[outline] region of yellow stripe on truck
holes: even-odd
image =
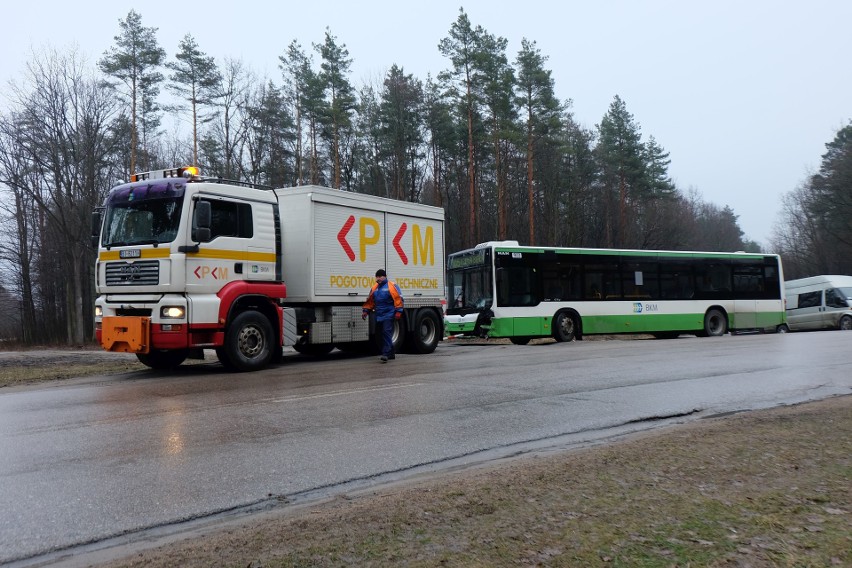
[[[258,252],[210,249],[204,249],[196,253],[188,253],[186,257],[196,259],[219,259],[243,261],[264,262],[275,262],[276,258],[275,253]]]
[[[159,258],[168,258],[170,255],[170,250],[167,248],[158,248],[144,249],[140,250],[140,256],[126,259],[127,260],[152,259]],[[99,253],[98,260],[103,261],[121,260],[119,250],[112,250],[110,251],[103,251]]]
[[[240,251],[216,249],[204,249],[196,253],[188,253],[186,257],[196,259],[220,259],[242,261],[265,262],[275,262],[276,258],[275,253]],[[139,257],[125,260],[131,261],[143,259],[168,258],[172,252],[167,248],[158,248],[156,249],[142,249]],[[119,257],[120,251],[115,250],[101,252],[98,257],[99,261],[104,261],[123,260]]]

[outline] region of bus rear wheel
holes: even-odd
[[[553,335],[557,342],[569,342],[574,340],[577,336],[578,326],[575,318],[572,314],[565,312],[558,312],[554,318],[552,329],[553,329]]]
[[[723,312],[717,309],[710,309],[706,314],[704,320],[704,332],[705,336],[715,337],[724,335],[727,331],[727,320]]]

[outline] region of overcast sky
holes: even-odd
[[[8,80],[19,80],[35,49],[77,47],[93,65],[114,42],[120,20],[135,8],[146,27],[157,27],[160,44],[172,59],[181,38],[191,32],[201,49],[221,62],[224,57],[241,59],[258,74],[280,82],[278,59],[292,40],[298,40],[306,50],[323,41],[327,26],[353,59],[353,84],[379,80],[394,63],[423,81],[450,66],[436,48],[464,7],[472,24],[508,40],[508,56],[513,62],[523,38],[536,41],[552,72],[560,99],[572,99],[576,121],[590,129],[599,123],[616,94],[623,99],[646,140],[651,134],[671,155],[670,175],[681,190],[697,189],[705,201],[733,208],[747,237],[767,245],[779,213],[780,199],[818,168],[826,144],[852,117],[852,2],[845,0],[716,0],[703,2],[650,0],[618,1],[530,0],[511,2],[501,0],[347,1],[320,0],[293,2],[146,0],[142,2],[92,0],[85,2],[21,0],[4,3],[0,51],[0,85],[4,94]]]

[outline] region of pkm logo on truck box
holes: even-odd
[[[422,227],[415,222],[411,227],[410,235],[412,256],[411,260],[412,264],[435,265],[435,256],[434,231],[432,226]],[[366,261],[368,247],[377,245],[380,241],[381,233],[380,223],[374,218],[363,216],[358,219],[357,247],[359,252],[358,257],[362,263]],[[337,239],[350,261],[356,262],[356,254],[350,243],[352,238],[349,234],[356,223],[355,215],[350,215],[344,223],[337,235]],[[404,265],[409,265],[409,258],[403,245],[403,240],[407,244],[406,234],[409,228],[408,224],[403,222],[392,240],[393,248]]]

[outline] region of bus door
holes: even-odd
[[[753,329],[759,327],[757,319],[758,311],[758,301],[765,296],[765,279],[763,262],[750,259],[735,259],[733,263],[733,284],[734,314],[732,326],[737,329]]]

